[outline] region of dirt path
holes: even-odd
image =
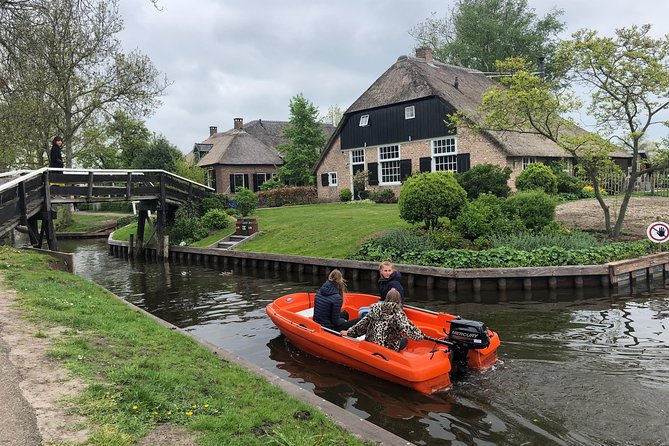
[[[0,274],[0,401],[3,401],[4,414],[0,419],[0,445],[25,446],[45,446],[86,442],[91,433],[85,427],[84,419],[69,412],[63,401],[80,393],[87,386],[83,381],[71,378],[67,370],[61,367],[47,356],[47,351],[51,348],[53,339],[62,333],[65,328],[55,327],[47,330],[38,328],[23,317],[23,312],[15,307],[16,293],[5,286],[4,279]],[[182,426],[159,425],[138,445],[143,446],[196,446],[195,438]]]
[[[632,197],[627,210],[622,232],[631,238],[640,239],[646,237],[646,230],[649,224],[655,221],[669,222],[669,197]],[[560,204],[556,210],[556,219],[564,223],[568,226],[590,231],[604,232],[605,228],[603,211],[596,199],[582,200]],[[610,205],[612,224],[615,224],[615,220],[622,198],[606,198],[606,203]]]
[[[15,307],[16,293],[6,287],[2,276],[0,276],[0,340],[6,348],[2,351],[4,366],[17,373],[18,388],[4,388],[4,391],[14,392],[17,399],[24,400],[29,405],[28,409],[17,412],[18,425],[8,420],[12,427],[21,431],[13,433],[12,442],[3,444],[20,444],[13,442],[18,438],[30,438],[31,442],[25,444],[39,444],[48,445],[65,442],[81,442],[86,440],[89,434],[85,429],[71,430],[74,426],[81,426],[82,419],[76,416],[67,414],[65,408],[60,402],[64,398],[74,395],[84,388],[84,382],[69,378],[67,371],[49,359],[46,353],[51,346],[53,336],[60,334],[61,329],[55,328],[40,331],[32,324],[23,318],[22,312]],[[39,438],[43,439],[41,443],[32,441]],[[36,423],[31,422],[30,417],[35,417]]]

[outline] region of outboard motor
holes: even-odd
[[[461,377],[465,375],[468,369],[468,351],[471,349],[482,349],[488,347],[490,342],[486,325],[479,321],[455,319],[451,321],[448,339],[454,344],[451,349],[451,375],[455,377]]]
[[[486,325],[483,323],[478,321],[458,319],[455,319],[451,321],[448,339],[466,349],[482,349],[488,347],[490,342]]]

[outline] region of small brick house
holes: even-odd
[[[210,136],[202,142],[194,144],[194,148],[187,156],[207,171],[208,184],[218,192],[227,194],[234,193],[240,188],[247,188],[255,192],[259,191],[261,185],[276,174],[277,169],[284,163],[276,147],[289,142],[284,136],[284,130],[289,126],[289,122],[259,120],[251,121],[245,125],[242,118],[234,118],[232,129],[224,132],[218,132],[216,126],[211,126],[209,130]],[[329,138],[334,131],[334,126],[327,124],[322,124],[323,130]]]
[[[418,49],[415,57],[402,56],[365,91],[347,110],[313,170],[317,178],[319,200],[338,201],[340,191],[345,188],[353,191],[353,175],[362,169],[368,172],[368,189],[377,190],[391,188],[398,197],[402,182],[413,172],[450,171],[461,173],[478,164],[489,163],[511,168],[510,187],[523,169],[534,162],[548,162],[552,160],[566,160],[568,167],[572,165],[572,156],[553,142],[537,135],[506,132],[475,132],[466,128],[456,129],[444,121],[448,115],[461,111],[472,113],[476,111],[481,102],[483,94],[497,82],[478,71],[434,61],[430,49]],[[619,154],[621,164],[627,163],[627,154]]]

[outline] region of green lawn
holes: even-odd
[[[73,223],[66,226],[57,226],[57,232],[78,232],[85,233],[106,227],[116,222],[117,217],[106,215],[78,214],[76,212],[72,214]],[[58,225],[59,219],[55,220],[55,224]]]
[[[355,252],[361,241],[375,233],[389,228],[410,227],[408,223],[400,219],[397,204],[358,203],[350,202],[346,203],[322,204],[258,209],[255,214],[261,234],[240,246],[239,250],[258,252],[336,258],[343,258]]]
[[[129,307],[105,290],[90,281],[65,272],[51,269],[52,257],[0,246],[0,283],[17,291],[18,301],[24,317],[33,323],[25,326],[37,337],[51,337],[52,347],[48,354],[53,361],[69,370],[69,375],[85,382],[85,390],[63,402],[64,410],[85,417],[78,425],[63,428],[88,428],[92,433],[86,445],[129,446],[137,444],[157,425],[185,426],[197,439],[199,445],[251,445],[360,446],[366,444],[340,429],[323,413],[289,396],[260,377],[221,359],[178,331],[171,330]],[[63,327],[56,334],[47,335],[53,326]]]

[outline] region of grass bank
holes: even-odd
[[[58,232],[74,232],[87,233],[110,226],[111,224],[115,224],[119,217],[107,215],[86,214],[82,214],[75,212],[72,215],[72,223],[65,225],[61,222],[62,212],[58,213],[59,218],[55,220],[56,227]]]
[[[377,232],[390,228],[411,227],[404,220],[400,219],[397,204],[385,204],[351,202],[345,203],[322,204],[258,209],[255,214],[261,234],[252,240],[243,244],[240,249],[247,251],[334,258],[344,258],[356,251],[361,241]]]
[[[155,426],[162,423],[185,426],[195,435],[200,445],[359,445],[364,444],[339,428],[326,416],[236,365],[224,361],[186,336],[165,328],[141,313],[134,311],[107,291],[83,278],[50,268],[51,257],[4,247],[0,249],[0,271],[8,285],[17,290],[20,305],[37,329],[35,336],[43,337],[48,327],[59,326],[67,329],[52,339],[53,345],[50,356],[88,384],[84,392],[67,402],[67,409],[85,417],[88,428],[92,433],[88,444],[121,446],[136,444]]]

